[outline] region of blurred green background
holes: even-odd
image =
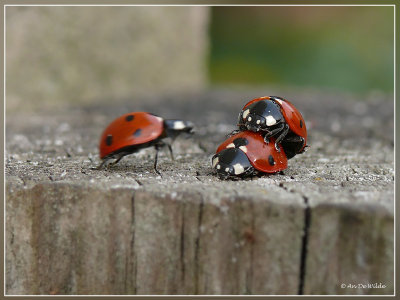
[[[357,93],[373,90],[380,90],[393,93],[394,43],[394,26],[393,7],[331,7],[212,7],[210,25],[211,50],[209,60],[209,76],[212,84],[246,84],[303,86],[353,92]]]

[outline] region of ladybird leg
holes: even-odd
[[[237,123],[238,126],[243,125],[243,117],[242,119],[243,112],[241,111],[238,116],[238,120],[237,122],[238,124]]]
[[[277,135],[277,134],[285,129],[285,125],[283,122],[280,126],[270,131],[267,131],[266,135],[267,137],[271,137]]]
[[[108,164],[107,167],[111,167],[118,163],[126,154],[127,153],[120,153],[116,158],[116,160]]]
[[[243,120],[243,112],[240,112],[238,116],[237,127],[240,129],[237,129],[231,132],[228,136],[229,137],[241,131],[247,130],[247,126],[246,128],[244,121]]]
[[[103,167],[107,162],[109,159],[103,159],[100,165],[94,169],[96,169],[99,170],[103,168]]]
[[[161,176],[161,174],[157,169],[158,155],[158,151],[159,153],[160,147],[164,146],[161,144],[156,144],[155,147],[156,152],[154,162],[154,169],[157,174]]]
[[[308,147],[309,149],[309,145],[304,145],[304,144],[305,142],[304,138],[301,138],[302,142],[304,146],[303,145],[303,148],[298,154],[304,153],[307,149]]]
[[[167,145],[171,158],[171,160],[174,160],[174,158],[171,144],[167,143],[165,144]]]
[[[250,171],[249,169],[250,174],[249,172],[249,176],[256,176],[260,174],[260,172],[254,168],[253,167]]]
[[[275,147],[278,152],[280,152],[280,150],[279,143],[282,142],[282,141],[285,137],[289,131],[289,127],[286,123],[284,126],[284,128],[282,132],[278,137],[275,142]]]
[[[264,136],[264,142],[267,144],[269,144],[269,138],[276,135],[277,134],[283,130],[284,130],[285,124],[281,124],[279,127],[274,129],[270,131],[269,132],[268,130]]]
[[[227,135],[227,137],[231,137],[231,136],[235,135],[241,131],[238,129],[236,129],[234,130]]]
[[[124,153],[121,153],[113,163],[112,161],[112,165],[114,165],[118,163],[125,155]]]

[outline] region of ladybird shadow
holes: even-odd
[[[230,181],[234,182],[243,181],[251,181],[263,178],[268,178],[271,176],[281,175],[285,175],[283,171],[280,171],[276,173],[270,173],[258,172],[255,174],[242,177],[238,176],[229,176],[224,178],[219,176],[218,175],[215,171],[212,171],[208,174],[215,177],[219,180],[222,181]]]
[[[124,162],[120,162],[116,164],[112,162],[107,164],[103,164],[103,163],[96,167],[92,167],[89,169],[97,171],[101,171],[105,173],[111,173],[116,174],[114,173],[123,174],[129,173],[142,174],[147,174],[151,175],[152,174],[156,176],[162,176],[158,168],[154,170],[154,163],[147,163],[138,165],[133,162],[129,162],[128,161]]]

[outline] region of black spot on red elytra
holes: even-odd
[[[111,134],[107,135],[107,136],[105,140],[106,145],[109,146],[112,144],[113,140],[113,136]]]
[[[128,122],[133,120],[134,119],[134,115],[129,115],[125,117],[125,120],[128,121]]]
[[[303,123],[301,119],[300,121],[300,128],[304,127],[303,126]]]
[[[136,137],[141,135],[142,130],[141,129],[137,129],[133,134],[133,136],[135,136]]]
[[[235,146],[235,148],[239,148],[240,146],[244,146],[248,144],[249,143],[247,139],[245,138],[236,138],[233,142],[233,143]]]
[[[268,160],[269,164],[272,166],[276,165],[275,164],[275,163],[274,159],[272,155],[269,155]]]

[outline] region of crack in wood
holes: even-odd
[[[197,295],[199,294],[199,261],[200,241],[201,232],[202,220],[203,217],[204,201],[202,197],[199,209],[198,220],[198,232],[197,237],[195,241],[195,258],[194,256],[195,262],[195,287],[194,294]]]
[[[304,288],[306,272],[306,264],[308,248],[309,231],[311,224],[311,208],[309,204],[308,197],[302,195],[303,200],[305,205],[304,214],[303,236],[302,237],[300,259],[299,283],[298,290],[298,295],[304,295]],[[287,191],[292,193],[296,192],[293,189],[289,190],[282,181],[278,186]]]
[[[137,265],[135,249],[135,213],[135,192],[133,192],[131,199],[131,233],[130,247],[129,256],[126,261],[127,265],[128,264],[125,268],[126,272],[125,277],[125,291],[129,293],[130,286],[131,288],[132,286],[133,294],[136,294],[137,290],[136,281],[137,283],[136,277],[137,279]],[[133,280],[131,280],[131,275],[132,277],[133,275]],[[131,281],[132,282],[128,282],[130,279]],[[133,282],[133,287],[132,285]]]
[[[303,195],[304,203],[306,206],[304,213],[304,222],[303,233],[301,250],[300,271],[299,285],[298,292],[299,296],[304,294],[304,287],[306,271],[306,265],[308,246],[309,231],[311,222],[311,209],[308,202],[308,198],[307,197]]]
[[[254,262],[254,248],[255,250],[254,243],[254,239],[251,243],[250,254],[250,278],[249,283],[250,281],[250,288],[251,287],[253,282]],[[251,202],[251,212],[252,216],[251,221],[251,230],[254,235],[255,229],[255,219],[254,204],[255,203]],[[248,289],[249,294],[252,294],[251,289],[251,288]]]
[[[252,201],[250,205],[251,217],[250,230],[244,233],[244,237],[250,245],[249,254],[250,252],[250,267],[246,274],[245,289],[245,293],[251,295],[253,294],[252,289],[253,282],[254,264],[254,252],[255,246],[254,248],[255,239],[254,235],[256,230],[255,225],[255,219],[254,204]]]

